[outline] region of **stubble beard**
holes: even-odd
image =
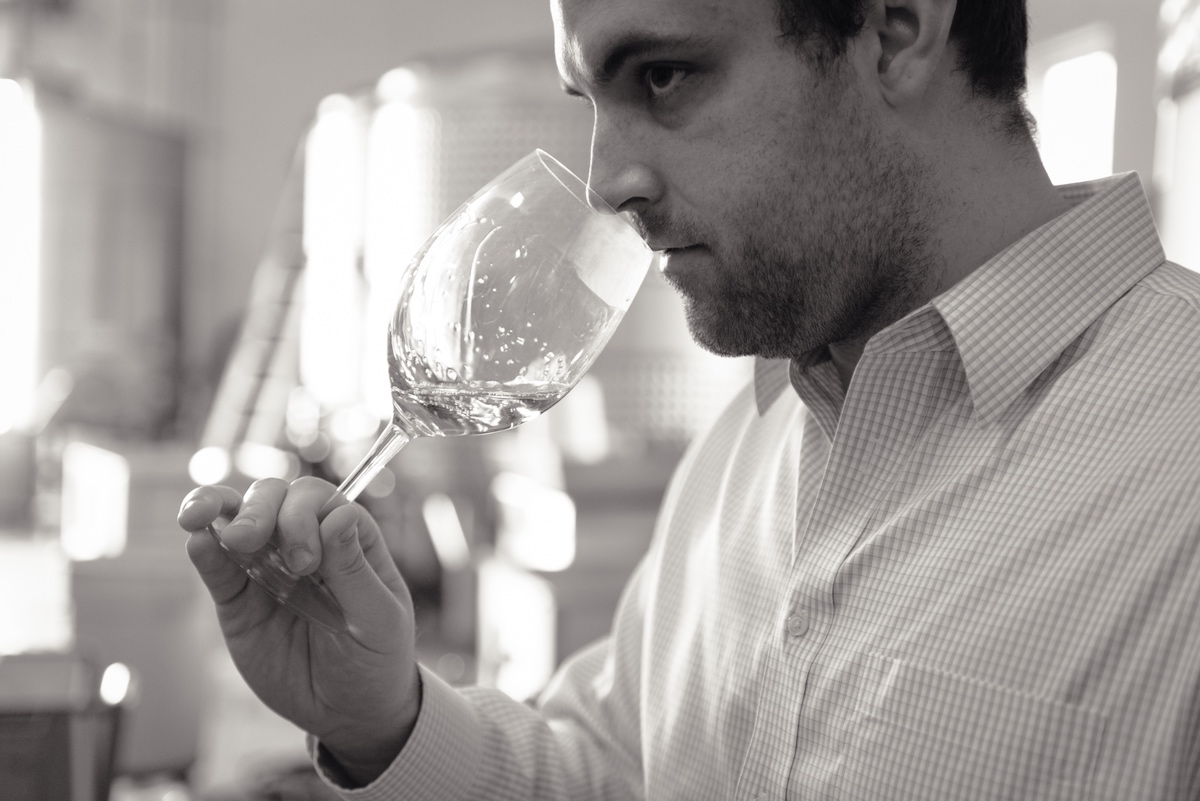
[[[818,157],[826,166],[819,170],[779,171],[787,177],[766,187],[755,202],[735,215],[729,227],[742,233],[742,244],[728,253],[711,248],[712,261],[702,275],[666,276],[683,297],[686,316],[693,338],[705,349],[726,356],[756,355],[768,358],[801,358],[834,343],[863,342],[922,303],[936,263],[930,241],[934,208],[926,168],[915,154],[896,143],[885,143],[853,113],[844,128],[849,135],[824,144]]]

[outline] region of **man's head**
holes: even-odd
[[[961,135],[994,126],[996,99],[983,94],[961,69],[951,27],[959,23],[954,0],[861,0],[845,23],[837,0],[808,0],[834,10],[812,28],[814,5],[793,6],[805,0],[553,0],[558,65],[568,92],[584,96],[595,108],[590,184],[615,208],[632,213],[652,247],[666,252],[665,276],[682,293],[691,329],[699,343],[719,353],[795,357],[832,343],[861,341],[928,298],[945,270],[938,222],[954,202],[941,159],[959,146]]]

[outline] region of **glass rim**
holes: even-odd
[[[541,148],[536,148],[531,155],[536,157],[547,171],[569,192],[582,204],[602,214],[608,214],[623,218],[621,213],[612,208],[604,198],[590,187],[587,182],[580,178],[571,170],[551,154]]]

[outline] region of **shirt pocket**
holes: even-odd
[[[854,717],[839,768],[840,787],[834,798],[853,799],[990,800],[1087,799],[1106,724],[1104,716],[1078,706],[1047,700],[989,683],[873,654],[869,656]]]

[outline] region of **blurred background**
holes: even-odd
[[[256,478],[316,474],[337,483],[363,454],[390,412],[384,356],[388,272],[403,264],[441,219],[505,166],[539,146],[586,176],[591,113],[558,88],[546,0],[0,0],[0,789],[4,799],[158,799],[174,801],[325,797],[307,769],[302,733],[264,708],[245,687],[223,650],[207,598],[190,570],[174,520],[182,496],[199,482],[245,487]],[[659,499],[686,444],[751,376],[749,361],[712,358],[692,344],[672,292],[650,274],[615,339],[577,390],[539,420],[501,435],[413,442],[360,498],[393,534],[388,546],[415,593],[422,660],[450,682],[485,682],[523,701],[535,695],[562,657],[605,632],[623,582],[647,545]],[[1030,102],[1047,166],[1058,183],[1136,169],[1151,197],[1169,258],[1200,269],[1200,0],[1031,0]]]

